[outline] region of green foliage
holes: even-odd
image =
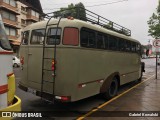
[[[148,32],[150,36],[151,36],[156,39],[159,38],[160,38],[160,2],[159,0],[159,5],[158,5],[156,13],[153,13],[148,22],[149,28]]]
[[[60,10],[55,12],[55,13],[54,17],[58,17],[62,16],[62,17],[66,18],[70,16],[72,16],[72,17],[86,21],[86,13],[85,8],[83,4],[84,3],[79,2],[81,3],[75,4],[75,5],[71,3],[70,6],[69,4],[67,8],[60,8]]]

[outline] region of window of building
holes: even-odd
[[[3,18],[14,21],[16,21],[16,15],[8,12],[7,11],[3,11],[2,14]]]
[[[60,28],[56,29],[58,28],[50,28],[48,32],[48,34],[46,44],[51,45],[60,44],[61,34],[61,29]]]
[[[21,23],[24,24],[26,24],[26,20],[22,19],[21,18]]]
[[[10,0],[10,5],[16,7],[16,3],[15,0]]]
[[[35,16],[38,18],[39,18],[39,12],[38,14],[37,11]]]
[[[45,29],[40,29],[36,30],[32,30],[31,40],[31,44],[43,44],[44,37],[45,31]]]
[[[16,29],[14,28],[9,27],[5,27],[6,33],[7,35],[16,36]]]
[[[82,28],[81,35],[81,45],[82,47],[95,48],[96,46],[96,41],[95,32],[90,30],[84,30],[86,29],[83,30]]]
[[[2,1],[8,4],[10,3],[10,0],[4,0]]]
[[[75,46],[79,44],[79,30],[76,28],[65,28],[64,31],[63,40],[63,44],[66,45],[71,45]]]
[[[4,0],[2,1],[14,7],[16,7],[16,1],[14,0]]]
[[[21,5],[21,10],[24,11],[26,11],[26,8],[22,6]]]
[[[16,15],[12,14],[10,14],[10,20],[15,21],[16,21]]]

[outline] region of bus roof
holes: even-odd
[[[108,34],[121,38],[125,39],[139,43],[140,43],[139,41],[134,39],[130,37],[116,32],[102,27],[98,25],[90,23],[91,22],[86,22],[81,20],[75,19],[73,20],[65,18],[62,18],[60,22],[59,27],[77,27],[79,28],[84,27],[95,30],[96,31],[97,31]],[[25,27],[23,31],[38,29],[45,28],[48,20],[44,20],[46,21],[42,21],[34,23],[26,27]],[[49,25],[58,23],[58,19],[54,19],[52,18],[49,23]],[[50,26],[48,27],[52,27],[54,26]]]

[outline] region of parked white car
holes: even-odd
[[[13,56],[13,67],[20,67],[20,59],[15,56]]]

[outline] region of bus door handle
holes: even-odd
[[[28,55],[32,55],[32,53],[28,53]]]

